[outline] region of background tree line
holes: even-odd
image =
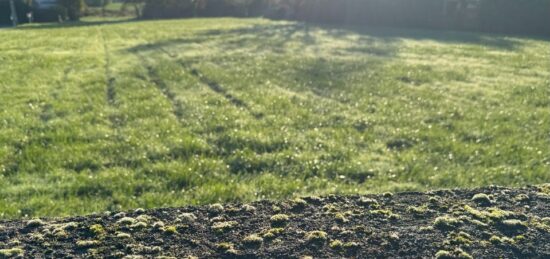
[[[321,23],[366,25],[464,30],[504,33],[550,35],[550,0],[118,0],[124,2],[124,8],[134,9],[136,16],[145,19],[230,16],[237,17],[264,17],[274,19],[282,19]],[[86,6],[105,6],[111,0],[59,0],[60,5],[50,10],[35,10],[36,21],[54,21],[61,17],[72,20],[78,20]],[[24,17],[32,8],[33,0],[16,0],[19,16]],[[0,23],[9,23],[9,0],[0,0]]]
[[[432,28],[458,30],[469,30],[504,33],[535,34],[550,35],[550,0],[141,0],[145,4],[141,16],[146,19],[171,18],[178,18],[198,16],[210,17],[221,16],[233,16],[240,17],[261,16],[274,19],[286,19],[302,21],[341,24],[372,25],[423,28]]]

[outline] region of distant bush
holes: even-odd
[[[312,22],[346,24],[355,24],[423,28],[434,28],[458,30],[473,30],[490,32],[543,34],[550,35],[550,0],[377,0],[146,0],[143,14],[143,18],[171,18],[201,16],[209,17],[226,16],[244,17],[253,16],[262,16],[275,19],[286,19]]]
[[[85,0],[86,5],[92,7],[102,7],[107,5],[111,3],[113,1],[109,0]]]
[[[60,5],[67,9],[67,15],[68,19],[74,21],[78,21],[82,15],[84,10],[86,6],[84,0],[58,0]]]
[[[60,20],[58,19],[64,20],[68,19],[68,12],[66,7],[58,5],[60,6],[56,6],[46,9],[39,9],[34,11],[34,20],[37,22],[56,22]]]

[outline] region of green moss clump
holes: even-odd
[[[479,194],[475,194],[472,198],[472,202],[473,201],[481,205],[486,206],[491,204],[492,202],[491,197],[490,199],[489,195],[482,193],[477,193]]]
[[[210,205],[208,211],[211,213],[215,214],[219,214],[223,212],[224,210],[224,209],[223,205],[222,205],[218,203]]]
[[[337,207],[335,205],[331,204],[327,204],[322,207],[323,210],[327,212],[334,213],[339,211]]]
[[[289,216],[285,214],[275,214],[277,215],[273,215],[270,219],[271,225],[275,227],[280,227],[285,226],[288,222],[289,220]]]
[[[355,242],[346,242],[345,244],[344,242],[343,248],[347,250],[354,250],[359,248],[359,244]]]
[[[239,252],[235,249],[233,244],[228,242],[217,243],[216,248],[221,252],[230,255],[237,255],[238,253]]]
[[[219,234],[224,233],[232,229],[238,225],[238,222],[234,221],[229,221],[225,222],[217,222],[211,227],[214,232]]]
[[[0,258],[7,258],[19,256],[23,256],[24,254],[24,250],[21,248],[15,247],[17,248],[4,249],[0,249]]]
[[[328,236],[326,232],[322,231],[311,231],[306,234],[306,241],[311,242],[320,243],[325,242],[328,238]]]
[[[242,206],[242,210],[244,210],[246,212],[250,213],[254,213],[256,211],[256,207],[253,206],[248,204],[246,204]]]
[[[437,217],[434,222],[434,226],[440,229],[453,229],[457,227],[461,222],[457,219],[449,216],[439,216],[441,217]]]
[[[273,228],[271,229],[270,229],[263,234],[263,238],[268,239],[272,239],[280,235],[284,232],[284,228]]]
[[[96,240],[80,240],[76,242],[76,245],[78,248],[85,249],[99,246],[100,242]]]
[[[95,225],[90,226],[89,230],[93,235],[97,237],[102,236],[103,236],[107,233],[106,232],[102,225],[98,224],[93,224]]]
[[[515,241],[513,239],[506,237],[501,237],[494,235],[490,237],[489,241],[494,244],[511,244],[509,245],[515,244]]]
[[[463,245],[468,246],[472,244],[473,243],[471,235],[467,234],[469,233],[463,232],[462,231],[457,233],[452,233],[450,237],[451,243],[452,244],[459,245]]]
[[[165,226],[164,222],[160,221],[156,221],[158,222],[154,222],[152,226],[153,228],[154,229],[159,230],[164,228]]]
[[[527,223],[524,222],[516,219],[512,219],[508,220],[504,220],[500,222],[500,225],[511,230],[525,230],[528,228]]]
[[[26,225],[29,228],[34,228],[39,227],[45,224],[44,223],[42,220],[38,219],[31,219],[33,220],[29,220]]]
[[[344,244],[339,240],[334,240],[330,242],[329,247],[335,250],[339,250],[342,249]]]
[[[182,213],[178,218],[181,222],[185,223],[189,223],[194,222],[198,219],[197,218],[193,213]],[[223,212],[223,208],[222,206],[222,210]]]
[[[137,221],[136,219],[129,217],[124,217],[120,219],[117,222],[117,224],[121,225],[125,225],[127,226],[135,224]]]
[[[465,204],[464,209],[464,210],[476,218],[486,222],[497,221],[497,222],[505,219],[511,217],[515,216],[515,212],[506,211],[496,208],[490,208],[486,211],[481,211],[473,208]]]
[[[147,226],[147,223],[143,222],[136,222],[136,223],[131,225],[130,228],[135,229],[140,229],[147,228],[148,224]]]
[[[136,216],[136,220],[140,222],[148,223],[151,219],[151,217],[147,215],[141,215],[137,217]]]
[[[344,223],[348,222],[348,220],[343,213],[338,212],[338,213],[335,214],[335,218],[337,222]]]
[[[307,202],[304,200],[300,198],[296,198],[291,201],[291,205],[293,210],[299,210],[303,209],[307,206]]]
[[[400,218],[400,215],[392,212],[393,211],[387,210],[373,210],[368,213],[375,215],[380,215],[384,216],[389,219],[394,220],[396,220]]]
[[[244,238],[243,241],[244,244],[250,246],[260,246],[263,242],[263,238],[256,234],[252,234]]]
[[[163,228],[163,232],[166,234],[167,234],[171,235],[176,234],[178,233],[177,228],[176,226],[167,226]]]
[[[421,207],[413,206],[409,206],[408,208],[407,206],[407,211],[410,213],[417,215],[421,215],[427,212],[427,206],[419,206]]]
[[[138,208],[134,210],[134,213],[139,214],[141,214],[145,213],[145,209],[141,208]]]
[[[380,206],[377,200],[369,198],[363,197],[359,199],[358,204],[362,206],[368,206],[368,207],[376,209],[380,207]]]
[[[460,249],[455,249],[457,250],[451,251],[441,250],[436,253],[435,258],[438,259],[473,259],[473,257],[471,255]]]
[[[525,202],[530,200],[530,197],[528,195],[524,194],[518,194],[518,195],[514,197],[514,201],[519,202]]]
[[[131,237],[131,235],[127,233],[121,232],[117,232],[116,234],[116,238],[121,239],[130,239]]]

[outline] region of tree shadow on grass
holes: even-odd
[[[88,27],[93,26],[108,25],[128,23],[134,22],[140,20],[133,18],[129,19],[119,19],[113,20],[91,21],[77,21],[73,22],[55,23],[42,23],[44,24],[37,23],[24,25],[16,28],[18,30],[30,30],[53,29],[62,29],[69,28]]]

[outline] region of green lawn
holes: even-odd
[[[376,28],[333,27],[256,19],[237,19],[223,18],[136,22],[91,20],[77,24],[24,26],[19,29],[0,30],[0,218],[75,215],[101,211],[264,199],[276,199],[306,195],[345,194],[496,185],[517,186],[550,182],[550,40],[470,33]]]

